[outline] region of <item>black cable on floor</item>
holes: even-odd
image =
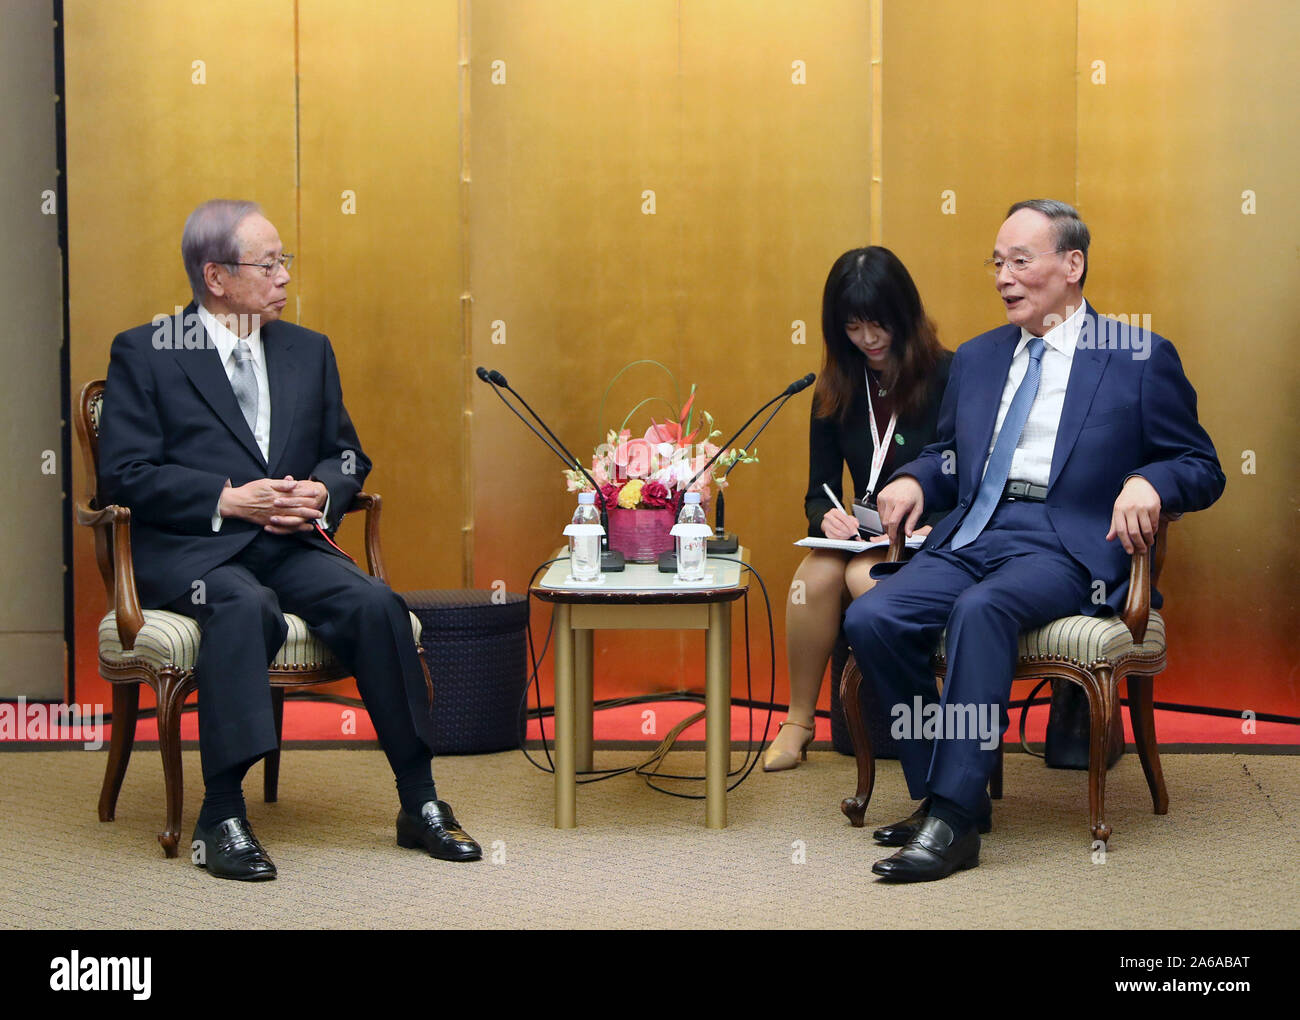
[[[745,702],[751,709],[745,757],[736,769],[728,771],[727,777],[740,776],[727,790],[733,790],[746,779],[760,759],[770,728],[775,692],[775,658],[774,625],[769,597],[762,576],[749,565],[734,557],[711,557],[738,563],[758,580],[764,599],[769,632],[770,676],[768,715],[760,744],[754,747],[752,668],[748,608],[748,590],[743,597],[747,690]],[[580,784],[596,782],[633,772],[641,775],[650,787],[668,795],[688,799],[703,799],[704,795],[680,793],[657,786],[648,777],[686,781],[702,781],[707,777],[678,775],[647,770],[664,759],[682,732],[704,716],[698,713],[678,723],[642,763],[621,768],[578,772]],[[537,692],[536,717],[539,721],[539,737],[548,764],[544,766],[529,754],[526,744],[526,729],[528,713],[524,713],[519,746],[528,761],[541,771],[554,774],[554,764],[542,719],[555,713],[552,705],[548,712],[541,704],[539,672],[540,664],[553,632],[554,616],[553,610],[541,658],[535,654],[530,621],[527,637],[530,659],[531,675],[525,689],[524,702],[530,686]],[[606,708],[616,704],[634,704],[641,701],[686,700],[683,696],[649,695],[643,697],[612,699]],[[559,557],[547,561],[535,568],[527,584],[530,593],[537,576],[544,569],[565,557]],[[729,697],[728,707],[736,700]],[[700,696],[690,695],[691,701]]]

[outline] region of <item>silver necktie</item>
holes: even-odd
[[[258,387],[250,347],[246,340],[240,340],[234,353],[236,361],[231,379],[231,383],[240,407],[251,431],[255,434],[258,408]]]

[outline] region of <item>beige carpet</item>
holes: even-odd
[[[281,872],[277,882],[250,885],[214,880],[182,858],[165,861],[154,837],[162,822],[161,769],[157,752],[142,748],[135,754],[113,824],[99,824],[95,813],[104,753],[0,752],[0,924],[20,928],[574,927],[1085,928],[1095,927],[1294,928],[1300,925],[1300,756],[1170,755],[1163,758],[1171,801],[1170,815],[1154,817],[1137,758],[1130,754],[1109,776],[1107,816],[1115,831],[1104,863],[1094,862],[1087,831],[1085,775],[1046,770],[1036,758],[1008,754],[1005,792],[977,869],[925,886],[887,886],[874,881],[868,868],[883,852],[839,814],[838,803],[855,783],[851,759],[821,751],[791,774],[754,773],[729,799],[730,828],[718,832],[703,828],[703,804],[656,794],[631,775],[579,789],[579,829],[552,829],[552,781],[515,753],[438,760],[439,788],[489,855],[481,864],[448,864],[394,846],[392,780],[380,751],[286,751],[279,804],[260,803],[260,767],[249,777],[250,817]],[[897,762],[884,762],[868,817],[869,825],[894,820],[910,811]],[[200,798],[197,753],[186,752],[186,844]],[[677,772],[702,772],[702,754],[684,751],[668,759]],[[598,752],[600,765],[629,764],[635,753]]]

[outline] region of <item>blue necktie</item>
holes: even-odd
[[[1001,498],[1008,480],[1014,453],[1020,439],[1039,385],[1044,344],[1043,338],[1033,337],[1028,346],[1030,362],[1023,379],[1014,396],[988,462],[979,491],[971,508],[952,538],[951,548],[958,549],[974,541],[986,526]]]

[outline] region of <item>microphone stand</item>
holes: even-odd
[[[609,519],[605,496],[590,474],[550,429],[542,419],[508,383],[505,377],[498,371],[485,369],[481,366],[476,369],[476,373],[481,380],[489,384],[502,402],[550,449],[569,467],[576,468],[588,481],[596,493],[600,507],[601,523],[604,530],[601,540],[601,572],[620,572],[625,570],[625,559],[623,554],[609,547]],[[513,395],[542,427],[554,443],[547,440],[500,392],[500,388],[505,388]]]
[[[747,443],[741,449],[750,450],[758,437],[789,399],[809,386],[815,379],[815,374],[810,373],[803,378],[791,384],[780,394],[770,400],[761,407],[732,435],[691,479],[686,486],[686,490],[708,471],[713,464],[741,433],[770,406],[780,401]],[[722,489],[718,487],[715,508],[715,521],[714,536],[707,540],[705,552],[720,554],[733,553],[738,550],[738,537],[726,532],[724,526],[724,501]],[[660,572],[671,573],[676,571],[676,553],[674,548],[660,555],[658,568]],[[726,478],[738,462],[730,465],[722,477]]]
[[[708,553],[727,554],[736,553],[739,547],[737,535],[726,531],[724,522],[725,514],[724,491],[718,486],[715,507],[715,521],[714,536],[707,540],[707,549]],[[788,394],[785,398],[767,417],[747,443],[743,444],[741,448],[751,452],[759,436],[794,394]],[[722,476],[725,480],[740,461],[736,460],[728,467]]]

